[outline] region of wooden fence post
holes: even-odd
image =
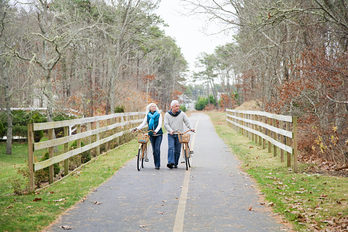
[[[81,159],[82,155],[80,154],[79,154],[77,159],[78,161],[78,166],[82,165],[81,164]],[[76,130],[77,133],[81,133],[81,124],[78,124]],[[81,148],[81,139],[78,139],[77,142],[77,148]]]
[[[268,153],[271,153],[271,144],[268,140]],[[270,138],[271,136],[271,131],[267,129],[267,134]],[[271,125],[271,118],[268,118],[268,124]]]
[[[262,138],[263,137],[259,136],[258,137],[259,146],[261,146],[262,142]],[[260,124],[262,117],[260,115],[257,116],[258,120],[257,120]],[[258,130],[260,133],[262,129],[260,125],[258,125]]]
[[[50,167],[49,165],[49,182],[50,184],[53,183],[54,171],[54,165],[53,163]],[[49,138],[50,141],[53,140],[54,136],[54,129],[50,129],[48,130]],[[49,158],[52,158],[54,155],[54,147],[49,147]]]
[[[29,177],[29,192],[33,192],[35,187],[34,184],[34,153],[33,140],[34,142],[33,135],[33,125],[34,124],[30,123],[28,125],[28,159]]]
[[[284,162],[284,150],[282,149],[280,149],[281,162]],[[284,135],[280,135],[280,139],[281,143],[287,144],[285,143],[283,143],[287,141],[284,141],[285,136]],[[280,121],[280,128],[283,129],[284,129],[284,121]]]
[[[294,172],[295,172],[299,171],[296,169],[298,169],[297,164],[297,117],[295,116],[293,116],[293,162],[294,162],[293,166]]]
[[[251,133],[247,130],[246,129],[246,134],[249,139],[250,141],[251,139]],[[250,119],[250,115],[249,114],[245,114],[245,117],[248,121]],[[250,123],[248,122],[247,121],[245,126],[248,128],[250,128]]]
[[[277,147],[274,143],[273,146],[273,152],[275,158],[277,155]],[[277,133],[273,131],[273,139],[276,140],[277,140]],[[273,121],[272,124],[274,127],[277,127],[276,119],[271,120]]]
[[[65,176],[68,175],[69,169],[69,159],[65,159],[64,162],[64,174]],[[69,127],[64,127],[64,137],[69,136]],[[68,146],[70,145],[67,143],[65,143],[64,146],[64,153],[68,152],[69,148]]]
[[[113,144],[113,140],[104,144],[105,148],[105,151],[108,151],[109,150],[109,146],[112,142]],[[105,120],[105,125],[107,126],[112,124],[112,119],[107,119],[109,120]],[[101,137],[104,138],[108,136],[109,132],[105,132],[103,136]],[[115,129],[111,130],[111,134],[113,134],[114,130]]]
[[[243,134],[245,137],[245,132],[244,131],[246,130],[242,129],[241,128],[242,132],[242,136]],[[241,125],[244,126],[245,124],[245,122],[243,121],[241,121]],[[245,114],[241,113],[241,118],[244,119],[244,115]]]
[[[236,112],[232,112],[232,115],[236,117],[238,116]],[[238,127],[234,124],[233,125],[235,130],[238,131]],[[233,118],[232,119],[233,122],[237,123],[237,119]]]
[[[93,123],[89,122],[87,124],[87,131],[93,130],[92,129],[92,124]],[[87,144],[91,144],[92,142],[92,136],[88,136],[87,140]],[[91,150],[86,151],[88,152],[91,157]]]
[[[265,138],[261,139],[263,140],[262,145],[263,143],[263,149],[267,148],[266,147],[266,139]],[[267,123],[266,120],[266,116],[262,116],[262,121],[263,123]],[[263,129],[263,134],[266,135],[266,129],[264,126],[263,128],[262,131]]]
[[[291,167],[291,155],[288,151],[287,154],[287,167]],[[291,141],[289,137],[287,137],[286,140],[286,145],[289,146],[291,145]],[[290,131],[290,122],[286,122],[286,130],[289,131]]]
[[[253,140],[256,144],[257,142],[257,136],[254,132],[253,134]],[[252,115],[252,120],[255,121],[257,117],[256,115]],[[253,130],[256,130],[257,126],[258,125],[253,124]]]
[[[96,148],[96,155],[99,156],[100,154],[100,146],[99,144]],[[100,127],[100,123],[99,119],[96,123],[96,129],[99,129]],[[96,141],[99,141],[100,139],[100,135],[98,132],[96,135]]]

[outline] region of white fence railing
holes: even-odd
[[[100,146],[105,144],[106,148],[104,149],[108,150],[108,143],[116,139],[117,146],[120,144],[120,138],[126,134],[128,134],[135,124],[142,122],[145,116],[145,112],[133,112],[129,113],[120,113],[102,116],[93,117],[54,122],[40,123],[33,123],[28,125],[28,142],[29,164],[29,171],[30,175],[29,180],[29,185],[30,191],[33,191],[35,187],[35,182],[34,180],[35,172],[44,168],[49,167],[49,182],[52,183],[54,175],[54,163],[64,162],[64,175],[67,175],[69,170],[69,158],[78,155],[80,155],[84,152],[95,149],[95,154],[96,156],[100,154]],[[41,149],[48,149],[49,155],[49,159],[39,162],[34,162],[34,152]],[[48,131],[49,141],[34,142],[34,131]],[[54,130],[58,128],[63,128],[64,136],[59,138],[54,137]],[[54,153],[54,148],[59,145],[64,145],[63,153],[55,156]],[[77,148],[69,151],[69,143],[77,140]],[[72,126],[76,127],[75,134],[70,134]],[[81,140],[84,139],[86,144],[85,146],[81,147]],[[81,164],[81,155],[78,160],[80,166]]]
[[[227,122],[231,124],[233,128],[249,138],[254,142],[265,148],[267,142],[269,154],[273,151],[275,157],[278,153],[278,149],[280,149],[280,153],[281,161],[284,162],[284,152],[287,152],[287,166],[291,168],[291,155],[293,158],[293,168],[294,172],[297,172],[297,116],[290,116],[280,115],[257,111],[242,111],[227,109]]]

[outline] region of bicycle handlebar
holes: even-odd
[[[133,129],[132,132],[134,132],[138,131],[142,133],[143,134],[147,133],[142,130],[137,128]],[[156,131],[150,130],[147,132],[154,132]]]
[[[189,133],[187,132],[192,131],[194,133],[196,132],[191,130],[190,128],[189,130],[188,130],[185,132],[173,131],[173,133],[184,134]]]

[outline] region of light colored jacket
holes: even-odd
[[[155,130],[155,131],[157,134],[159,130],[160,130],[162,126],[162,116],[160,113],[158,125]],[[141,129],[146,125],[147,121],[147,115],[145,115],[143,122],[136,128],[140,130]]]
[[[177,116],[175,117],[166,112],[164,118],[164,126],[166,130],[170,133],[171,131],[175,131],[184,132],[184,122],[188,129],[192,129],[189,118],[187,116],[184,112],[182,112]]]

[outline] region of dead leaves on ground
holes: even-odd
[[[319,231],[323,230],[330,231],[348,231],[348,217],[345,210],[348,206],[347,198],[338,197],[335,199],[335,193],[337,189],[344,185],[339,182],[333,183],[328,181],[320,182],[315,181],[321,177],[317,175],[308,175],[300,177],[295,177],[282,180],[281,176],[274,173],[270,173],[264,176],[265,180],[269,179],[265,185],[265,190],[273,194],[273,197],[278,199],[284,205],[283,208],[286,208],[283,213],[291,220],[297,221],[299,225],[314,228],[314,231]],[[262,205],[275,206],[275,203],[259,203]]]
[[[71,230],[72,228],[66,225],[61,226],[59,227],[65,230]]]

